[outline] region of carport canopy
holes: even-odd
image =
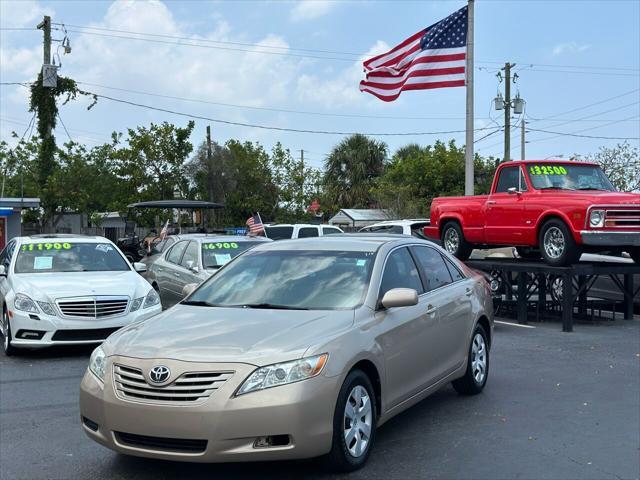
[[[166,200],[146,201],[129,204],[127,208],[151,208],[166,209],[170,208],[185,209],[217,209],[224,208],[223,204],[205,201],[195,200],[176,199],[172,200]]]

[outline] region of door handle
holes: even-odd
[[[467,288],[465,292],[465,295],[469,297],[472,296],[473,292],[470,288]]]
[[[492,200],[488,200],[490,201],[487,201],[487,205],[492,205],[496,204],[496,201]]]
[[[437,309],[438,308],[432,305],[430,303],[427,307],[426,313],[427,315],[431,315],[435,313]]]
[[[179,278],[180,276],[180,274],[176,272],[174,272],[174,276]]]

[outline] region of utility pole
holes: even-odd
[[[505,76],[505,87],[504,110],[505,113],[504,118],[504,156],[503,161],[510,161],[510,134],[511,100],[511,68],[516,65],[508,62],[504,66]]]
[[[206,130],[207,154],[207,165],[208,177],[207,185],[208,187],[209,201],[216,201],[216,194],[215,189],[214,182],[217,182],[217,177],[212,160],[211,132],[210,125],[207,125]],[[213,215],[215,216],[215,210]]]
[[[523,118],[521,122],[521,160],[525,160],[525,134],[526,122],[524,118]]]
[[[43,43],[43,63],[48,66],[51,62],[51,20],[50,16],[44,16],[43,21],[37,25],[37,29],[42,29],[44,34]]]

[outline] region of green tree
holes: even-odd
[[[375,200],[370,194],[376,180],[384,172],[388,150],[387,145],[357,133],[345,139],[334,148],[325,161],[325,170],[323,182],[325,202],[332,211],[342,208],[367,208],[375,205]]]
[[[640,157],[638,148],[632,147],[629,143],[625,142],[611,148],[605,147],[600,147],[599,151],[595,153],[587,155],[585,159],[599,164],[612,183],[619,191],[627,192],[640,191]]]

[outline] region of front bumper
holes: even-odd
[[[586,245],[607,247],[612,246],[627,246],[640,247],[640,231],[611,231],[584,230],[580,231],[582,243]]]
[[[123,327],[137,321],[145,320],[161,312],[161,308],[159,304],[155,306],[111,318],[99,319],[69,319],[39,313],[35,315],[12,309],[10,321],[12,336],[11,345],[18,348],[39,348],[57,345],[76,345],[101,343],[110,331]],[[40,338],[20,338],[21,332],[39,332]],[[33,316],[39,318],[34,320]]]
[[[189,462],[227,462],[295,459],[316,457],[329,452],[331,447],[335,403],[340,385],[338,377],[327,377],[323,375],[296,383],[254,392],[235,397],[234,393],[256,367],[246,364],[205,364],[164,359],[158,360],[145,360],[117,357],[110,357],[104,385],[88,370],[82,381],[80,392],[80,413],[84,431],[93,440],[117,452],[137,456]],[[145,372],[155,365],[167,365],[176,378],[186,371],[194,372],[233,371],[233,376],[203,401],[186,405],[175,401],[159,402],[121,398],[115,391],[113,362],[135,366]],[[196,452],[176,451],[165,446],[132,444],[117,432],[156,439],[191,440],[204,443],[206,447]],[[268,447],[254,447],[257,437],[276,436],[289,436],[288,444]]]

